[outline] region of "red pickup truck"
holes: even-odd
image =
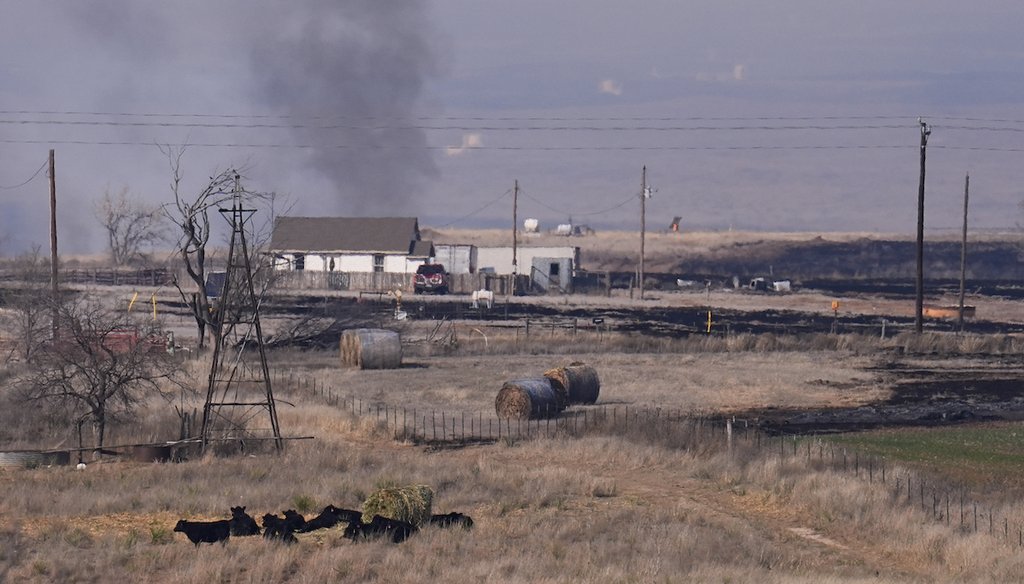
[[[413,287],[415,293],[422,293],[433,292],[439,294],[447,294],[449,290],[449,286],[450,278],[443,264],[423,264],[418,267],[416,273],[413,278]]]

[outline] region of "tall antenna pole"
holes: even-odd
[[[517,257],[517,205],[519,188],[517,179],[514,183],[512,241],[512,251],[513,255],[512,260],[512,283],[511,288],[513,296],[515,294],[516,282],[518,270]]]
[[[958,324],[960,332],[964,332],[964,312],[965,286],[967,255],[968,213],[969,189],[969,174],[966,174],[965,180],[963,214],[963,226],[962,237],[961,260]]]
[[[56,200],[55,161],[55,150],[50,148],[48,157],[49,171],[50,201],[50,236],[51,258],[51,292],[53,305],[52,320],[52,330],[54,338],[56,338],[58,325],[58,318],[57,307],[59,290],[58,275],[58,254],[57,231]]]
[[[648,189],[646,181],[646,166],[643,166],[640,196],[641,204],[641,221],[640,254],[640,264],[638,280],[639,288],[639,295],[640,299],[644,299],[645,261],[645,228],[646,200],[648,196]]]
[[[931,129],[920,117],[919,119],[921,137],[920,142],[920,172],[918,198],[917,240],[916,259],[916,291],[915,314],[915,332],[919,334],[923,333],[923,296],[924,292],[923,275],[924,235],[924,211],[925,189],[926,155],[927,142]]]

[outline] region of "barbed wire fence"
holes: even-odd
[[[965,485],[918,471],[881,456],[865,453],[820,436],[765,432],[754,420],[740,419],[684,410],[609,404],[577,406],[550,416],[528,419],[503,418],[492,412],[476,411],[470,412],[439,408],[412,408],[347,394],[320,380],[276,368],[271,377],[276,386],[312,396],[327,405],[342,409],[359,419],[369,419],[393,439],[440,448],[461,446],[474,443],[514,443],[527,440],[561,438],[576,438],[595,433],[621,434],[656,440],[671,433],[677,446],[708,451],[725,449],[738,455],[740,448],[757,456],[776,458],[784,464],[801,464],[808,468],[847,474],[884,490],[892,502],[917,511],[927,520],[946,525],[963,535],[985,534],[1009,546],[1024,550],[1024,521],[998,506],[974,498]]]

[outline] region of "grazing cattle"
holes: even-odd
[[[304,527],[295,531],[301,533],[333,527],[342,522],[349,523],[360,520],[361,516],[360,512],[351,510],[338,508],[332,505],[327,505],[317,517],[305,522]]]
[[[293,534],[293,530],[289,526],[287,520],[272,514],[265,514],[263,517],[264,538],[269,539],[275,539],[289,544],[298,542]]]
[[[254,519],[245,512],[246,506],[231,507],[232,518],[229,520],[230,528],[230,532],[232,536],[252,536],[260,534],[260,528]]]
[[[407,522],[385,518],[376,514],[370,524],[359,521],[352,521],[345,530],[344,537],[352,540],[369,539],[385,536],[395,543],[400,543],[409,537],[417,531],[417,527]]]
[[[473,526],[473,521],[471,517],[461,513],[453,512],[446,514],[438,514],[432,515],[429,521],[432,525],[444,528],[459,526],[465,529],[471,529]]]
[[[178,521],[173,531],[184,533],[189,540],[198,547],[200,543],[205,543],[226,542],[230,536],[230,528],[228,520],[224,520],[209,522],[193,522],[182,519]]]

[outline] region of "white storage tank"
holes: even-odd
[[[524,232],[529,233],[537,233],[539,230],[539,221],[534,218],[526,218],[523,224]]]

